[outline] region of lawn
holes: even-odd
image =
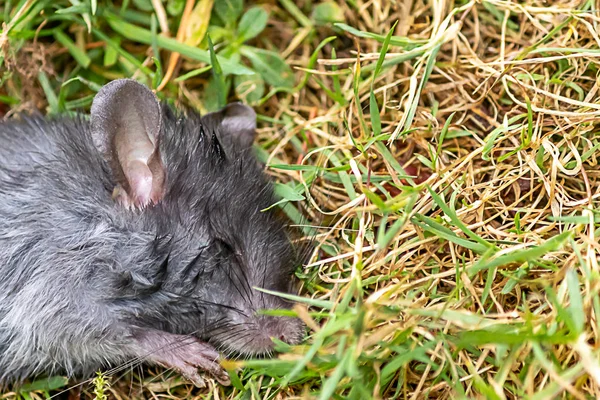
[[[273,359],[227,361],[234,385],[225,388],[208,379],[206,388],[195,388],[173,372],[150,366],[102,373],[95,381],[78,382],[55,376],[1,391],[0,399],[42,398],[67,392],[84,398],[309,399],[600,399],[599,322],[600,151],[599,100],[600,18],[595,1],[431,0],[261,1],[223,0],[1,0],[0,5],[0,115],[7,117],[37,110],[50,114],[87,112],[97,88],[115,78],[132,77],[151,86],[162,99],[207,113],[237,99],[253,106],[260,116],[256,152],[275,180],[281,208],[314,248],[310,261],[295,271],[302,283],[296,313],[308,326],[305,342],[295,347],[280,345],[281,353]]]

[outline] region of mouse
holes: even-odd
[[[257,123],[255,110],[241,103],[230,103],[219,111],[203,114],[162,103],[148,86],[131,79],[118,79],[103,85],[94,97],[89,115],[47,117],[36,115],[0,123],[0,328],[0,384],[14,384],[39,375],[65,374],[70,377],[86,377],[106,368],[144,362],[176,370],[191,382],[203,387],[205,373],[227,386],[231,379],[219,362],[225,357],[257,357],[274,355],[276,339],[292,345],[301,342],[305,327],[299,318],[264,314],[265,309],[291,309],[292,303],[281,296],[268,294],[256,288],[293,294],[294,273],[301,259],[290,235],[287,223],[270,208],[276,201],[272,182],[253,151]]]

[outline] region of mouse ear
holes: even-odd
[[[213,123],[207,125],[217,127],[216,131],[220,142],[228,150],[243,150],[251,147],[255,137],[256,131],[256,113],[252,108],[239,102],[227,104],[227,106],[219,111],[207,114],[202,119],[206,121],[213,120]]]
[[[136,81],[128,79],[119,79],[111,82],[102,87],[93,100],[91,111],[91,125],[94,144],[110,165],[117,183],[114,196],[118,202],[128,208],[132,206],[142,208],[150,204],[155,204],[161,200],[164,192],[165,172],[159,152],[159,144],[161,128],[161,112],[159,102],[151,90]]]

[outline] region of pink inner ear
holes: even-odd
[[[127,164],[125,173],[132,191],[131,195],[134,205],[138,207],[144,207],[150,203],[151,199],[153,183],[153,177],[150,169],[147,164],[142,161],[137,159],[133,159]]]
[[[116,201],[126,208],[133,206],[140,208],[160,202],[165,192],[165,170],[160,157],[158,146],[161,129],[161,109],[157,98],[147,87],[133,80],[127,79],[118,79],[102,87],[94,99],[91,111],[92,133],[95,145],[109,163],[116,181],[116,189],[113,195]]]
[[[149,164],[150,160],[156,149],[155,145],[148,136],[143,126],[136,119],[132,119],[125,122],[115,137],[115,144],[117,156],[129,187],[129,202],[140,208],[144,207],[151,203],[159,200],[153,192],[154,181],[160,182],[160,177],[154,176]]]

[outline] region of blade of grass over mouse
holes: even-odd
[[[256,290],[265,293],[284,298],[289,300],[314,306],[320,308],[329,309],[333,308],[334,304],[332,302],[307,298],[302,297],[285,293],[278,292],[256,287],[252,288]]]

